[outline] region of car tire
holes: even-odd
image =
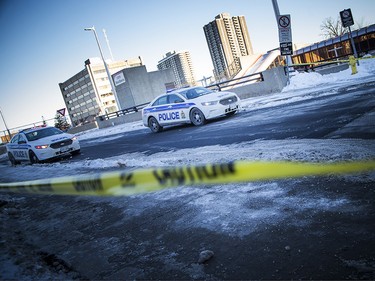
[[[72,151],[71,154],[74,155],[79,155],[81,152],[79,148],[78,150]]]
[[[17,166],[15,165],[20,164],[20,162],[15,159],[12,153],[8,152],[8,158],[11,163],[12,166]]]
[[[40,161],[34,152],[30,150],[29,153],[29,159],[31,164],[35,164],[40,163]]]
[[[149,128],[150,128],[152,132],[157,133],[162,131],[163,129],[163,128],[158,122],[155,117],[150,117],[148,122]]]
[[[190,119],[191,123],[195,125],[196,126],[200,126],[205,124],[206,123],[206,119],[202,111],[197,108],[193,108],[190,112]]]
[[[237,111],[233,111],[225,114],[227,115],[225,116],[229,116],[227,117],[232,116],[237,112]]]

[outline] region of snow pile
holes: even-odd
[[[360,60],[360,64],[361,65],[357,66],[358,73],[352,76],[352,71],[350,67],[348,69],[335,73],[330,74],[322,75],[316,72],[312,72],[308,73],[304,72],[295,72],[290,80],[290,84],[283,89],[282,92],[286,92],[298,89],[315,87],[330,86],[337,83],[346,83],[354,80],[361,79],[361,83],[363,78],[370,77],[375,74],[375,59],[366,59]]]
[[[321,163],[325,162],[352,161],[370,159],[375,159],[375,152],[373,143],[367,140],[353,139],[294,139],[289,139],[285,140],[259,140],[237,144],[227,145],[215,145],[195,148],[183,149],[176,151],[161,152],[150,155],[142,153],[129,153],[103,159],[87,159],[80,161],[64,161],[45,164],[40,164],[30,165],[26,164],[20,165],[15,169],[8,169],[7,174],[8,180],[18,181],[20,173],[29,179],[43,179],[48,175],[69,176],[82,174],[104,172],[119,169],[130,169],[147,168],[189,165],[197,165],[211,163],[225,163],[238,160],[249,161],[292,161]],[[375,177],[375,173],[369,176]]]
[[[146,129],[143,125],[142,121],[138,121],[134,122],[125,124],[102,129],[94,129],[83,132],[76,134],[79,138],[79,140],[84,140],[88,139],[95,138],[112,135],[120,133],[122,133],[139,129]]]
[[[307,140],[290,140],[261,140],[250,142],[225,146],[217,145],[196,148],[182,149],[175,151],[162,152],[150,155],[139,153],[131,153],[104,159],[86,160],[84,162],[60,163],[51,164],[51,166],[56,165],[64,169],[77,169],[80,167],[104,169],[108,168],[131,167],[139,167],[143,168],[158,167],[178,165],[195,165],[209,163],[224,163],[230,161],[240,160],[255,161],[291,161],[326,162],[334,162],[346,160],[355,160],[375,158],[375,152],[372,144],[365,140],[340,139],[340,140],[331,139],[319,140],[315,139]]]

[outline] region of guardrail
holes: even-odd
[[[292,64],[288,66],[290,67],[294,67],[296,71],[306,71],[304,72],[314,71],[318,69],[323,68],[327,66],[333,65],[344,64],[344,62],[340,60],[341,61],[337,60],[336,61],[332,61],[316,62]],[[286,66],[285,67],[286,69]]]
[[[299,70],[303,70],[308,71],[309,69],[313,71],[313,70],[318,68],[327,66],[335,64],[341,64],[350,63],[350,59],[345,56],[346,57],[342,57],[336,58],[333,60],[320,61],[316,62],[300,63],[292,64],[288,66],[292,67],[296,67],[298,71]],[[356,61],[362,60],[371,59],[375,58],[375,56],[371,56],[367,57],[355,58]]]
[[[289,66],[298,67],[303,66],[305,69],[305,71],[308,71],[309,67],[314,72],[314,68],[326,66],[332,64],[348,63],[351,68],[352,72],[352,74],[354,74],[358,73],[357,66],[358,65],[359,67],[359,60],[373,59],[375,56],[371,56],[359,58],[355,58],[354,56],[349,56],[349,58],[347,59],[336,60],[328,62],[329,61],[321,62],[313,62],[305,63],[293,64]]]
[[[107,120],[118,117],[128,114],[132,113],[137,112],[147,105],[150,104],[148,103],[150,102],[138,105],[137,105],[124,109],[114,112],[103,115],[98,116],[99,120],[102,121]]]
[[[207,88],[211,89],[216,87],[220,92],[223,88],[232,87],[238,85],[247,83],[253,81],[260,82],[264,81],[263,73],[261,72],[257,72],[259,73],[255,73],[238,78],[233,79],[222,82],[221,82],[207,86],[206,88]],[[241,82],[231,83],[234,81],[239,81]],[[245,79],[248,78],[250,79]]]

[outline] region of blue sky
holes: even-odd
[[[278,32],[271,0],[192,0],[188,1],[152,0],[0,0],[0,32],[1,36],[0,55],[1,66],[0,71],[0,107],[9,128],[20,126],[40,121],[42,116],[46,119],[53,118],[57,110],[65,107],[58,84],[65,81],[84,68],[84,62],[87,58],[100,56],[93,33],[85,32],[83,28],[95,26],[106,58],[110,58],[102,30],[106,29],[114,59],[126,59],[141,56],[148,70],[156,70],[157,63],[170,50],[186,50],[190,52],[197,79],[211,75],[212,65],[202,26],[213,20],[218,13],[227,12],[233,15],[245,15],[253,47],[255,53],[264,53],[271,49],[278,47]],[[375,20],[375,0],[317,0],[311,1],[277,0],[281,14],[291,14],[293,43],[313,43],[322,40],[320,25],[327,17],[337,18],[341,10],[351,8],[355,20],[364,25],[373,24]],[[4,123],[0,119],[0,136],[5,128]]]

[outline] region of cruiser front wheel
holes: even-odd
[[[206,119],[202,111],[197,108],[193,108],[190,113],[190,118],[191,122],[196,126],[199,126],[205,124],[206,120]]]

